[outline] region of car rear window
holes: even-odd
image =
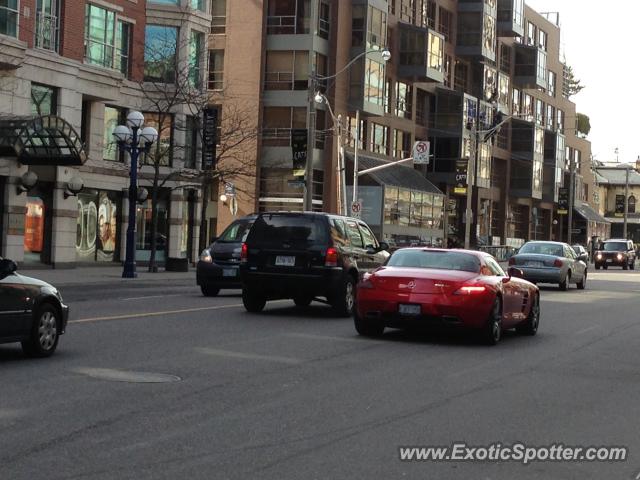
[[[251,227],[252,221],[245,220],[241,220],[233,223],[227,227],[217,240],[218,242],[229,243],[237,243],[242,242]]]
[[[604,244],[604,248],[602,248],[606,251],[626,251],[627,249],[627,244],[623,242],[605,242]]]
[[[538,254],[549,255],[553,256],[564,257],[564,253],[563,246],[561,245],[549,243],[528,243],[523,245],[518,252],[518,254]]]
[[[408,250],[398,250],[392,254],[387,263],[388,266],[436,269],[449,270],[454,270],[472,272],[476,273],[480,271],[480,260],[475,256],[467,253],[448,251]]]
[[[319,216],[288,215],[274,214],[263,214],[257,218],[247,238],[247,243],[254,245],[262,245],[275,246],[287,243],[293,246],[302,247],[328,243],[326,224],[325,219]]]

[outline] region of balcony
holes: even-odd
[[[431,29],[423,28],[400,22],[399,27],[400,45],[399,52],[398,75],[402,78],[419,81],[444,83],[444,36]]]
[[[495,0],[486,0],[482,1],[474,1],[460,2],[458,5],[458,23],[457,34],[456,55],[477,59],[486,59],[493,62],[496,61],[497,16],[495,5]]]
[[[497,25],[498,36],[505,37],[524,37],[524,0],[498,0]]]
[[[547,78],[547,55],[545,51],[536,46],[529,46],[519,44],[515,46],[515,57],[514,86],[521,88],[541,88],[545,89],[548,87]]]

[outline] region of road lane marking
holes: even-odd
[[[129,297],[120,299],[120,300],[125,301],[136,300],[147,299],[158,298],[171,297],[182,296],[186,296],[184,292],[180,294],[176,294],[158,295],[143,296],[133,297]]]
[[[588,332],[599,328],[598,324],[593,326],[589,327],[579,331],[574,334],[576,335],[580,335]]]
[[[377,340],[364,339],[360,337],[353,337],[355,338],[321,335],[301,333],[292,332],[283,334],[284,336],[297,338],[304,339],[316,340],[331,341],[343,342],[356,343],[366,344],[377,343],[385,343],[385,342]]]
[[[89,323],[94,322],[115,320],[148,317],[170,315],[184,313],[190,313],[204,311],[218,310],[242,307],[244,304],[232,304],[230,305],[226,305],[206,307],[199,307],[175,310],[171,310],[131,314],[127,314],[79,319],[75,320],[70,320],[68,324]]]
[[[208,355],[215,356],[248,360],[266,361],[289,364],[298,364],[302,363],[302,360],[291,357],[287,357],[267,355],[263,355],[239,352],[203,347],[196,347],[195,350],[200,353]]]

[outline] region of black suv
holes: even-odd
[[[256,219],[242,247],[240,272],[242,281],[244,306],[250,312],[260,312],[269,299],[293,299],[297,306],[307,306],[317,297],[324,297],[339,316],[350,316],[353,310],[355,299],[355,286],[361,275],[382,265],[388,257],[388,244],[378,242],[368,226],[360,220],[323,213],[262,213]]]
[[[252,215],[235,220],[227,227],[219,237],[212,239],[211,245],[201,253],[197,266],[196,275],[196,280],[204,296],[216,296],[222,288],[239,289],[241,285],[239,271],[241,245],[256,217]]]
[[[595,268],[598,269],[602,268],[606,269],[610,266],[621,266],[626,271],[628,268],[635,269],[636,252],[632,241],[623,239],[609,239],[602,243],[596,253],[594,258]]]

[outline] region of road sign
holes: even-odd
[[[429,165],[430,141],[417,141],[414,143],[412,155],[415,164]]]
[[[569,189],[565,187],[560,187],[559,190],[558,202],[557,213],[559,215],[567,215],[569,206]]]
[[[352,202],[351,207],[351,216],[355,218],[359,218],[361,217],[362,209],[362,203],[359,201],[355,201],[357,202]]]

